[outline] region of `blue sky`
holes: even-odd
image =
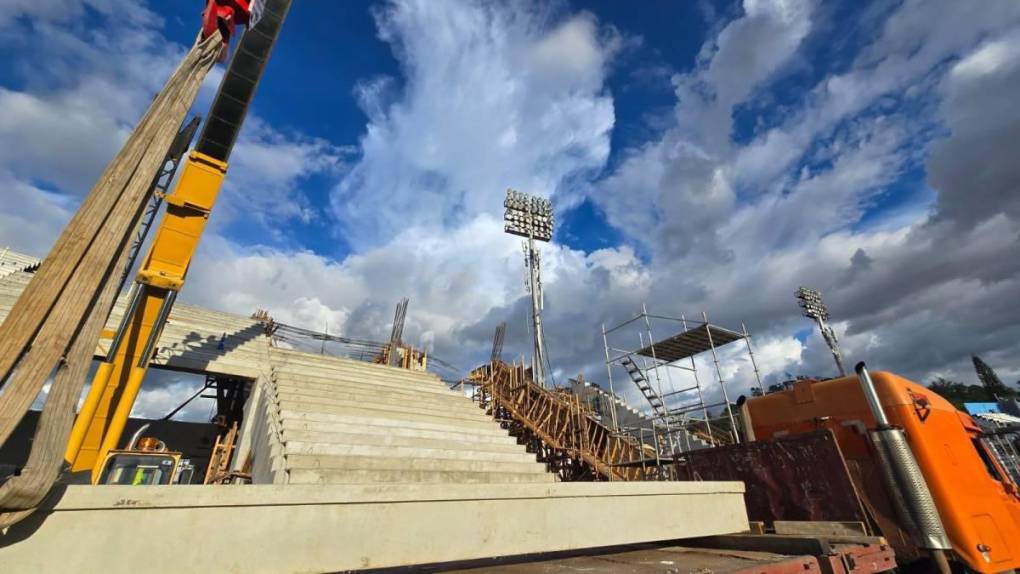
[[[281,321],[358,336],[385,336],[395,301],[409,296],[408,336],[463,369],[486,357],[495,324],[509,322],[507,348],[516,355],[528,351],[520,244],[501,232],[501,200],[507,186],[552,198],[559,215],[557,235],[544,250],[548,344],[560,379],[583,371],[590,380],[605,378],[599,327],[631,317],[644,304],[659,314],[708,314],[725,326],[749,325],[766,376],[831,374],[833,366],[820,339],[798,314],[791,294],[802,283],[820,289],[828,300],[847,355],[923,381],[938,375],[970,380],[969,355],[978,352],[1008,379],[1020,378],[1017,297],[1020,293],[1018,167],[1008,151],[1020,131],[1020,113],[1012,103],[1020,86],[1020,6],[1013,0],[988,0],[979,11],[953,0],[644,2],[527,2],[384,0],[369,2],[296,2],[258,92],[183,299],[239,314],[266,307]],[[8,200],[0,208],[0,245],[38,255],[44,252],[193,38],[199,15],[191,3],[96,0],[0,1],[0,187]],[[742,390],[751,384],[749,365],[734,358],[724,375]],[[213,72],[194,109],[206,110],[220,72]],[[154,405],[187,384],[164,381]]]
[[[275,127],[326,139],[338,145],[354,145],[363,134],[367,117],[354,94],[357,85],[369,78],[386,77],[394,80],[393,90],[400,92],[403,76],[391,46],[378,37],[374,13],[380,2],[354,1],[321,5],[298,4],[292,10],[254,105],[257,112]],[[732,3],[699,3],[655,2],[655,13],[633,10],[617,2],[554,3],[549,18],[555,22],[585,10],[613,27],[628,39],[605,84],[613,92],[615,120],[608,163],[612,166],[620,152],[653,136],[662,128],[657,117],[669,114],[675,100],[669,78],[692,65],[715,14],[736,8]],[[621,236],[609,227],[600,208],[588,200],[564,212],[558,239],[568,246],[585,251],[620,245]],[[290,226],[286,244],[331,257],[344,257],[351,247],[321,224]],[[166,37],[184,45],[194,36],[193,8],[177,3],[164,12]],[[319,210],[327,204],[331,180],[313,176],[302,182],[301,191]],[[258,242],[258,231],[240,224],[232,227],[226,235],[240,242]]]

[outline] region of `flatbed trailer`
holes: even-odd
[[[888,572],[896,567],[894,552],[881,537],[827,537],[760,535],[732,535],[690,540],[626,545],[592,550],[513,557],[448,564],[427,565],[399,571],[420,573],[469,574],[485,573],[500,574],[552,574],[582,572],[593,574],[684,574],[693,573],[732,574],[792,574],[796,573],[845,574],[866,574]],[[375,570],[376,574],[388,574],[394,570]]]

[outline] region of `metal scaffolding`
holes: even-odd
[[[707,313],[701,313],[701,321],[690,321],[686,315],[671,317],[651,314],[642,305],[642,313],[609,329],[603,325],[602,329],[610,394],[614,393],[614,368],[623,369],[648,403],[657,432],[662,436],[656,440],[672,453],[690,450],[692,442],[702,440],[714,445],[741,441],[727,386],[730,382],[724,376],[719,347],[744,340],[757,387],[761,389],[762,385],[757,363],[746,326],[742,325],[740,332],[709,323]],[[703,353],[710,353],[721,400],[705,400],[709,390],[705,387],[695,357]],[[615,341],[624,339],[623,330],[630,325],[637,329],[639,347],[635,349],[615,347]],[[662,340],[655,340],[652,324],[674,324],[682,329]],[[611,418],[614,428],[619,429],[615,408]],[[722,413],[712,417],[711,410],[720,407]],[[674,383],[674,374],[682,381],[679,387]],[[725,421],[725,430],[719,428],[719,421]]]

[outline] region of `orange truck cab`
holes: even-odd
[[[981,430],[970,417],[927,388],[887,372],[875,372],[872,376],[879,398],[891,425],[902,428],[931,493],[956,558],[973,571],[995,573],[1020,568],[1020,497],[1018,489],[983,438]],[[754,438],[760,440],[829,429],[834,433],[849,469],[874,468],[877,460],[867,433],[876,423],[857,378],[851,376],[825,381],[798,381],[792,389],[748,400],[746,404]],[[861,480],[862,474],[856,473],[854,483],[865,499],[876,484]]]

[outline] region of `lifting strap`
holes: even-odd
[[[0,444],[4,444],[52,375],[53,381],[40,417],[28,462],[20,473],[0,485],[0,529],[23,519],[43,500],[59,475],[77,403],[99,336],[114,304],[130,241],[147,202],[150,187],[204,79],[221,50],[223,39],[218,33],[196,42],[171,76],[118,154],[114,157],[63,232],[0,327],[0,382],[7,381],[0,390]]]

